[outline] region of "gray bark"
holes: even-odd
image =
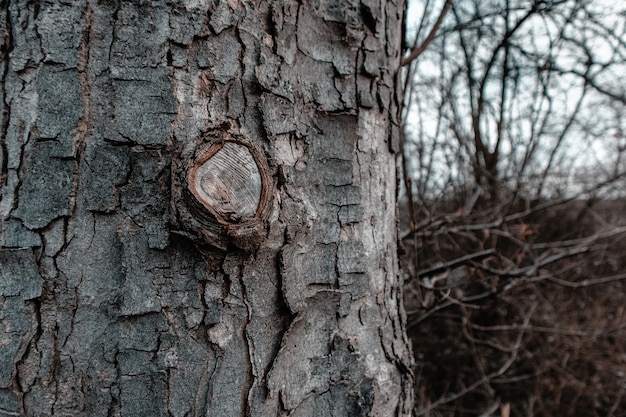
[[[274,1],[221,0],[209,1],[113,1],[77,0],[69,1],[0,1],[2,125],[0,187],[0,415],[55,416],[376,416],[409,415],[412,408],[411,354],[406,334],[396,258],[395,185],[394,155],[398,132],[398,92],[402,2],[378,0]],[[196,150],[223,136],[242,138],[267,159],[269,183],[261,182],[235,195],[258,196],[260,183],[268,193],[266,210],[245,207],[246,221],[229,217],[227,202],[213,214],[191,206],[194,194],[184,193],[186,171]],[[214,168],[231,155],[244,155],[247,148],[232,146],[200,173]],[[240,240],[250,235],[247,221],[254,222],[255,240]],[[202,214],[223,219],[212,223],[196,218]]]

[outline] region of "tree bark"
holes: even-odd
[[[0,415],[53,416],[403,416],[412,413],[411,351],[405,332],[400,280],[396,263],[395,164],[398,137],[399,75],[402,1],[367,0],[355,1],[116,1],[77,0],[65,2],[9,1],[0,2],[2,105],[0,232]]]

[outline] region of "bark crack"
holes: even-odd
[[[9,54],[13,48],[12,29],[8,13],[8,6],[4,14],[4,20],[2,24],[5,28],[6,35],[0,48],[0,53],[2,57],[3,69],[1,76],[0,94],[3,106],[2,113],[2,126],[0,140],[0,151],[2,158],[0,161],[0,189],[6,185],[8,174],[8,149],[6,145],[6,139],[8,132],[9,124],[11,113],[11,104],[7,102],[6,83],[9,71]]]
[[[253,370],[254,346],[252,341],[247,332],[247,327],[252,317],[252,308],[247,297],[247,290],[243,278],[242,273],[240,273],[239,280],[242,291],[242,301],[246,308],[247,314],[241,327],[242,341],[244,349],[243,362],[247,370],[246,375],[246,379],[242,387],[241,394],[241,400],[240,417],[251,416],[251,392],[255,382],[254,369]]]
[[[39,47],[39,51],[42,61],[46,61],[45,60],[46,55],[43,48],[42,36],[39,30],[39,23],[38,25],[40,11],[41,11],[41,1],[35,1],[33,5],[33,20],[35,23],[34,25],[36,29],[34,31],[38,41],[37,43]]]
[[[22,139],[22,142],[20,143],[19,160],[17,167],[15,169],[17,180],[14,188],[12,192],[12,204],[7,215],[12,211],[17,209],[19,204],[19,192],[22,185],[22,177],[21,172],[24,165],[24,156],[26,151],[26,147],[30,139],[30,135],[24,139],[25,135],[25,128],[24,121],[20,119],[18,130],[18,137]],[[5,199],[6,195],[3,191],[2,197]]]
[[[107,412],[107,417],[114,417],[119,415],[120,401],[119,394],[119,390],[116,383],[113,383],[110,388],[111,396],[111,400]],[[121,367],[118,359],[119,351],[117,346],[113,355],[113,363],[116,374],[115,380],[118,382],[122,374],[121,371]]]
[[[213,364],[213,369],[211,369],[211,361],[207,361],[207,364],[200,377],[194,398],[193,406],[194,416],[199,415],[207,415],[207,405],[211,397],[211,387],[213,386],[211,382],[218,368],[218,361],[219,359],[216,354]]]
[[[79,83],[82,91],[82,100],[83,112],[74,131],[75,137],[73,146],[74,168],[72,183],[72,187],[70,193],[70,204],[69,211],[70,215],[74,212],[76,205],[76,199],[79,185],[81,160],[85,149],[87,137],[91,120],[90,108],[91,102],[91,85],[88,74],[90,47],[91,31],[93,20],[93,12],[90,4],[87,4],[84,11],[84,17],[85,23],[82,29],[81,40],[78,50],[77,69]]]
[[[118,20],[120,10],[122,6],[122,2],[115,2],[117,3],[111,17],[112,26],[111,29],[111,37],[110,42],[108,46],[108,53],[107,55],[109,64],[112,59],[111,53],[112,55],[113,45],[117,37],[116,32],[116,26],[115,24]],[[109,74],[110,72],[110,66],[109,68]]]

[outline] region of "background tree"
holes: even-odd
[[[573,415],[582,409],[586,415],[609,415],[624,407],[624,363],[622,353],[626,344],[623,309],[626,266],[622,260],[624,231],[624,114],[626,95],[620,74],[626,73],[626,34],[623,5],[604,1],[494,1],[423,1],[417,28],[407,30],[414,45],[405,58],[407,68],[403,157],[408,200],[402,237],[406,252],[402,263],[408,280],[409,329],[417,357],[418,415],[562,415]]]
[[[404,329],[403,308],[396,256],[395,181],[394,151],[398,148],[400,47],[403,3],[388,1],[150,1],[77,0],[68,2],[0,1],[2,135],[0,143],[1,229],[0,276],[0,414],[38,416],[337,415],[409,415],[412,409],[411,352]]]

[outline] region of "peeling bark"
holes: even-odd
[[[395,184],[394,152],[397,148],[402,2],[377,0],[345,1],[108,1],[35,2],[23,1],[0,2],[1,103],[0,174],[0,414],[36,416],[198,416],[383,416],[410,415],[412,408],[411,352],[405,332],[401,290],[396,261]],[[256,149],[242,163],[263,157],[268,167],[244,171],[258,183],[247,189],[238,182],[235,197],[244,201],[231,210],[217,189],[199,182],[219,229],[232,239],[220,244],[196,236],[206,225],[194,210],[182,211],[177,166],[193,164],[193,150],[214,132],[245,138]],[[262,222],[253,229],[264,237],[252,245],[237,244],[250,233],[241,217]],[[230,175],[217,159],[202,175]],[[221,159],[242,155],[243,149],[232,147]],[[269,185],[255,177],[268,170]]]

